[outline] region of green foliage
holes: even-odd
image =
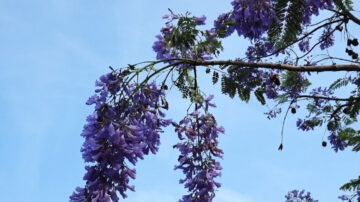
[[[329,89],[333,90],[338,89],[342,87],[347,86],[349,83],[349,79],[347,78],[339,78],[330,85]]]
[[[221,41],[217,40],[203,40],[205,41],[201,41],[197,44],[197,48],[196,48],[198,52],[205,52],[210,53],[216,56],[218,56],[223,49],[223,47]],[[209,31],[205,31],[207,32],[201,32],[203,36],[204,36],[207,38],[211,38],[210,35]]]
[[[213,84],[216,84],[218,81],[219,77],[219,73],[215,71],[213,73],[212,80]]]
[[[354,179],[340,187],[341,190],[348,191],[353,191],[357,190],[358,187],[360,187],[360,175],[358,179]]]
[[[226,26],[223,26],[217,29],[216,32],[218,37],[221,38],[225,38],[227,36],[227,32],[230,26],[234,26],[236,25],[236,21],[234,20],[226,20],[228,21],[224,21],[224,25]]]
[[[243,101],[248,102],[250,99],[250,92],[251,92],[249,88],[245,88],[241,86],[238,85],[237,87],[237,91],[240,99]]]
[[[183,98],[188,98],[191,94],[190,88],[191,90],[193,86],[193,80],[189,74],[189,70],[186,68],[179,68],[178,71],[179,75],[175,83],[175,85],[179,90],[182,94]]]
[[[270,41],[274,44],[277,48],[282,49],[293,43],[297,39],[297,35],[301,33],[302,23],[304,12],[303,6],[305,2],[304,0],[278,0],[275,6],[275,11],[280,22],[273,23],[270,28],[268,33]]]
[[[193,18],[187,17],[181,17],[178,22],[178,26],[174,28],[170,35],[168,39],[171,42],[172,46],[180,50],[184,50],[189,48],[195,45],[196,39],[197,34],[198,35],[199,31],[195,28],[197,24],[196,23]]]
[[[353,9],[353,1],[351,0],[334,0],[334,2],[337,8],[341,11],[345,12],[352,11]]]
[[[311,84],[309,81],[309,80],[302,81],[301,78],[300,74],[297,72],[288,71],[284,71],[281,75],[281,85],[286,88],[299,88],[302,90],[306,90],[307,87],[311,85]]]
[[[360,151],[360,131],[355,130],[352,128],[345,128],[338,134],[339,138],[345,139],[347,142],[348,146],[352,146],[353,147],[353,151],[357,151],[356,152]]]
[[[309,120],[307,120],[306,119],[305,124],[311,128],[311,129],[315,129],[314,128],[322,125],[323,124],[323,120],[316,117],[313,118]]]
[[[224,75],[221,80],[222,92],[223,94],[227,94],[230,98],[234,98],[237,93],[239,97],[242,101],[248,102],[250,100],[251,94],[252,89],[258,88],[254,91],[254,94],[257,99],[260,103],[264,105],[266,103],[264,95],[265,89],[261,87],[259,87],[262,83],[262,79],[261,78],[250,80],[247,79],[254,70],[252,69],[240,69],[240,70],[235,66],[231,66],[229,67],[228,68],[228,72],[230,76],[226,76]],[[245,84],[244,86],[245,82],[246,80],[246,86]]]

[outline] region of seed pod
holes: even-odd
[[[210,73],[211,69],[210,68],[206,68],[206,72],[207,74]]]
[[[345,114],[349,114],[350,110],[349,107],[345,107],[347,108],[344,108],[342,112]]]
[[[358,46],[359,44],[358,39],[353,39],[352,42],[353,47],[354,46]]]
[[[291,110],[291,113],[294,114],[296,113],[296,108],[293,107]]]
[[[356,60],[357,58],[358,60],[358,55],[359,54],[355,53],[352,55],[352,59]]]
[[[326,141],[322,141],[322,146],[325,147],[327,146],[327,142]]]
[[[280,152],[283,148],[283,144],[280,144],[278,148],[278,149]]]
[[[275,75],[270,75],[270,80],[276,84],[278,86],[280,86],[281,83],[280,82],[279,75],[277,74],[273,74]]]
[[[168,90],[168,87],[165,83],[162,87],[162,89],[167,90]]]
[[[351,50],[349,50],[348,53],[349,56],[351,56],[355,54],[355,52]]]
[[[352,45],[352,41],[353,40],[349,39],[347,41],[347,46],[351,46]]]
[[[338,25],[337,27],[336,25],[336,29],[340,31],[344,30],[343,29],[343,26],[342,25]]]

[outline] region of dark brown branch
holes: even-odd
[[[360,19],[356,17],[350,12],[346,10],[347,11],[342,12],[336,11],[338,10],[330,9],[326,9],[333,12],[347,17],[355,23],[359,25],[360,25]]]
[[[234,60],[236,61],[228,60],[208,61],[204,61],[184,59],[173,59],[181,61],[176,63],[190,64],[197,66],[212,66],[217,65],[224,66],[220,69],[224,69],[228,66],[234,66],[238,68],[247,67],[255,68],[276,69],[292,71],[299,72],[326,72],[349,71],[360,71],[360,64],[336,64],[330,65],[308,66],[298,66],[287,64],[274,63],[268,62],[259,62],[257,63],[247,62],[240,60]]]
[[[299,96],[295,99],[300,98],[305,98],[325,100],[340,101],[349,101],[360,100],[360,97],[355,97],[357,98],[352,97],[348,98],[341,98],[331,97],[319,96],[305,95],[301,95]]]

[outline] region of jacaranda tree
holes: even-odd
[[[308,131],[324,125],[328,132],[328,142],[337,153],[349,146],[355,152],[360,151],[360,130],[354,129],[360,109],[360,64],[357,46],[360,42],[351,32],[360,28],[360,19],[356,17],[352,0],[232,0],[232,10],[221,15],[213,22],[213,28],[206,30],[200,29],[206,20],[206,16],[196,17],[189,13],[178,14],[169,9],[169,13],[163,17],[166,22],[153,45],[153,49],[156,53],[156,60],[131,65],[118,69],[110,68],[110,72],[100,77],[96,84],[95,95],[91,96],[86,104],[94,106],[94,112],[88,116],[82,135],[85,139],[81,152],[86,163],[85,186],[77,188],[70,198],[73,202],[94,201],[105,202],[116,201],[127,197],[126,192],[135,190],[130,181],[135,178],[135,166],[138,160],[151,153],[156,155],[160,142],[160,137],[165,127],[173,127],[180,141],[173,148],[179,150],[178,164],[174,167],[184,172],[184,178],[180,180],[186,190],[180,202],[211,202],[221,185],[217,181],[222,169],[218,159],[223,157],[223,152],[218,146],[218,136],[226,131],[219,125],[210,110],[216,105],[212,100],[214,95],[208,95],[198,87],[198,71],[205,71],[212,79],[213,83],[221,82],[221,92],[232,98],[236,96],[247,103],[252,95],[263,105],[270,101],[275,106],[266,113],[269,119],[278,117],[283,111],[284,122],[289,112],[294,114],[299,110],[307,110],[309,115],[298,119],[296,123],[299,130]],[[246,57],[229,60],[215,60],[223,49],[221,41],[235,32],[252,43],[246,50]],[[177,121],[167,118],[164,112],[172,106],[166,100],[165,92],[175,87],[180,91],[184,99],[189,99],[191,103],[182,120]],[[315,86],[311,84],[311,73],[331,72],[346,71],[346,75],[335,80],[328,86]],[[350,195],[339,196],[339,200],[348,201],[360,201],[360,177],[342,185],[340,189],[350,191]],[[316,201],[309,192],[302,190],[291,190],[285,197],[286,202]],[[327,52],[336,43],[341,44],[348,57],[342,58]],[[339,97],[338,92],[345,88],[351,89],[346,97]],[[335,41],[336,35],[343,37],[346,43]],[[300,102],[305,103],[306,107],[300,109]],[[323,141],[322,146],[327,146],[327,141]],[[282,141],[278,149],[283,150]],[[322,53],[313,55],[314,51]]]

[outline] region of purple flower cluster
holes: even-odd
[[[235,22],[232,11],[227,13],[224,13],[219,16],[214,22],[214,27],[215,29],[221,37],[227,37],[231,35],[235,30]],[[223,34],[220,34],[221,33]]]
[[[121,70],[120,73],[112,72],[100,77],[100,81],[95,82],[98,89],[95,90],[96,94],[87,101],[88,105],[96,104],[94,113],[87,118],[87,123],[84,127],[82,134],[85,140],[81,150],[83,158],[88,165],[86,167],[86,173],[84,177],[86,184],[84,188],[76,188],[76,190],[70,198],[71,202],[97,201],[102,202],[119,201],[118,192],[123,198],[127,197],[125,192],[129,189],[134,191],[134,187],[129,184],[129,180],[135,178],[135,169],[131,168],[129,164],[135,165],[139,158],[143,159],[144,155],[151,153],[155,154],[160,143],[159,134],[162,130],[161,128],[169,125],[171,121],[164,119],[165,114],[161,111],[161,107],[167,109],[167,103],[165,99],[163,90],[158,88],[155,83],[148,84],[140,86],[133,84],[128,85],[124,81]]]
[[[180,49],[176,44],[172,44],[170,38],[175,30],[182,30],[180,26],[180,28],[172,22],[176,22],[182,18],[188,18],[189,12],[184,16],[177,14],[176,15],[171,12],[171,15],[166,15],[162,18],[169,20],[166,23],[165,27],[162,28],[160,34],[156,36],[157,40],[154,43],[152,47],[157,54],[156,59],[162,60],[178,58],[188,58],[196,60],[208,60],[212,59],[214,54],[211,50],[217,49],[212,43],[207,43],[207,47],[197,48],[198,44],[197,44],[192,47],[188,47]],[[216,37],[215,29],[211,29],[213,30],[206,31],[205,38],[203,38],[199,41],[205,42],[203,41],[218,41]],[[199,17],[193,16],[195,17],[189,18],[197,25],[204,25],[206,20],[206,16]],[[170,64],[176,62],[175,60],[165,61]],[[200,34],[198,37],[201,38]]]
[[[338,136],[333,130],[329,136],[328,135],[328,140],[329,140],[331,145],[335,152],[338,152],[340,149],[341,151],[345,149],[347,145],[346,141]]]
[[[310,37],[306,37],[305,39],[301,40],[298,44],[300,51],[304,52],[308,52],[310,49]]]
[[[308,120],[302,119],[298,119],[296,123],[297,126],[299,130],[307,131],[311,130],[315,129],[314,128],[308,125],[306,121]]]
[[[297,73],[291,73],[295,76],[293,76],[293,81],[291,81],[295,84],[288,86],[282,86],[281,89],[283,91],[287,94],[288,94],[291,99],[295,99],[296,98],[302,93],[306,91],[307,87],[306,83],[308,82],[307,78],[305,73],[299,72],[295,72]]]
[[[252,45],[247,48],[246,54],[247,58],[250,62],[254,62],[275,52],[276,50],[276,49],[272,43],[267,39],[263,37],[254,41],[253,45]]]
[[[334,7],[334,3],[333,0],[306,0],[305,4],[304,5],[304,9],[303,24],[305,24],[306,25],[311,23],[311,19],[312,15],[316,15],[317,16],[319,15],[319,11],[325,9],[330,9]]]
[[[334,45],[334,42],[335,38],[333,32],[334,31],[330,26],[326,26],[325,28],[324,26],[324,30],[321,36],[320,37],[319,41],[321,41],[320,45],[320,49],[323,50],[330,47]]]
[[[310,93],[311,96],[316,96],[331,97],[334,93],[334,91],[332,89],[325,87],[326,88],[320,87],[316,88],[314,88]],[[329,103],[329,100],[323,99],[314,99],[315,105],[318,107],[322,107],[328,103]]]
[[[349,196],[343,195],[338,197],[340,200],[348,202],[359,202],[360,200],[360,188],[358,188],[356,192],[356,193],[351,196]]]
[[[222,29],[227,26],[227,35],[230,35],[235,29],[239,36],[243,36],[252,40],[261,38],[262,34],[266,32],[269,28],[271,24],[279,21],[273,8],[274,1],[268,0],[260,0],[256,1],[248,0],[235,0],[231,2],[233,9],[231,13],[222,14],[215,22],[215,29]],[[236,22],[229,25],[230,21]]]
[[[288,193],[285,197],[286,198],[286,202],[318,202],[318,200],[313,199],[310,192],[306,192],[305,194],[305,190],[300,191],[298,190],[293,190],[289,192]]]
[[[183,196],[180,202],[211,202],[215,195],[216,188],[220,188],[221,184],[215,181],[215,178],[221,175],[220,170],[222,169],[219,163],[213,158],[215,157],[222,158],[223,151],[218,148],[218,143],[217,139],[219,133],[224,133],[224,128],[218,127],[215,119],[213,115],[207,112],[209,106],[216,106],[210,102],[213,96],[208,97],[210,98],[205,99],[203,105],[197,104],[195,111],[190,114],[178,123],[173,123],[179,139],[183,141],[173,146],[181,152],[178,160],[179,164],[174,169],[181,169],[186,177],[180,181],[188,190],[188,194]],[[203,114],[199,113],[202,108],[206,112]]]

